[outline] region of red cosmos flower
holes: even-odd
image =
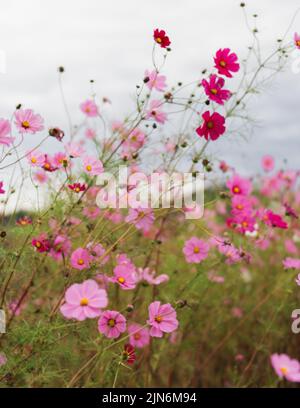
[[[43,234],[36,238],[33,238],[32,240],[32,244],[36,249],[37,251],[41,253],[45,252],[49,252],[51,247],[50,241],[47,238],[46,239],[44,234]]]
[[[216,54],[214,58],[215,66],[215,68],[217,68],[219,74],[230,78],[232,77],[231,72],[238,72],[240,66],[237,62],[237,55],[234,53],[230,53],[230,49],[228,48],[224,48],[226,49],[219,49]]]
[[[87,185],[78,183],[68,184],[69,189],[73,190],[76,193],[78,193],[86,190],[86,186]]]
[[[45,154],[44,165],[43,163],[42,167],[45,171],[52,172],[56,171],[58,168],[59,167],[54,167],[52,161],[52,159],[49,159],[47,154]]]
[[[134,363],[136,359],[135,351],[134,347],[130,344],[125,344],[122,353],[122,358],[123,362],[125,362],[130,365]]]
[[[202,117],[204,121],[202,125],[196,129],[197,134],[201,137],[204,136],[206,140],[216,140],[224,133],[226,129],[224,125],[225,121],[225,118],[221,115],[219,113],[215,112],[211,115],[209,111],[206,111],[202,116]]]
[[[154,35],[153,35],[155,42],[159,44],[162,47],[160,48],[165,48],[169,46],[171,43],[168,36],[166,36],[166,34],[164,30],[155,29],[154,31]]]
[[[207,80],[203,79],[201,83],[204,88],[206,94],[209,98],[210,100],[214,101],[219,104],[223,105],[225,101],[229,99],[231,95],[230,91],[228,90],[222,89],[225,83],[224,79],[220,78],[216,75],[211,75],[209,79],[209,83]]]

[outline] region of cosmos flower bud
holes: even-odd
[[[130,313],[134,310],[134,306],[132,304],[128,304],[126,308],[126,310],[129,314]]]
[[[57,128],[52,128],[50,129],[49,130],[49,135],[56,138],[57,140],[62,141],[63,137],[64,137],[64,133],[61,129]]]

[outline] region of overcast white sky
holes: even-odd
[[[214,52],[219,48],[228,46],[239,54],[244,55],[250,39],[238,1],[234,0],[105,0],[25,0],[0,0],[0,49],[4,50],[7,57],[7,74],[0,74],[0,117],[9,117],[18,102],[39,112],[46,120],[47,126],[56,125],[66,129],[66,120],[57,84],[57,66],[63,65],[66,70],[64,77],[65,91],[74,122],[80,119],[79,103],[90,95],[90,79],[95,79],[95,89],[99,97],[108,96],[112,101],[112,116],[120,119],[130,110],[136,83],[141,80],[145,69],[151,68],[152,32],[155,27],[165,28],[172,41],[172,51],[164,68],[169,84],[179,80],[186,82],[198,78],[203,67],[210,66]],[[214,145],[219,157],[229,161],[243,172],[256,172],[259,168],[261,155],[271,152],[280,162],[287,158],[292,167],[299,165],[300,139],[300,120],[299,109],[300,87],[300,74],[294,74],[288,65],[286,72],[278,77],[266,94],[258,98],[252,114],[262,122],[249,142],[233,144],[224,141]],[[259,15],[258,23],[262,43],[266,50],[285,32],[295,12],[300,6],[300,0],[246,0],[248,10]],[[290,33],[300,29],[300,14],[296,19]]]

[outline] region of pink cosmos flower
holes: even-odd
[[[248,197],[246,197],[242,195],[234,195],[231,202],[232,208],[231,212],[235,215],[240,215],[244,213],[248,213],[251,209],[252,208],[252,204]]]
[[[300,382],[300,362],[295,359],[291,359],[288,355],[284,354],[278,354],[276,353],[271,356],[271,364],[274,370],[280,379],[284,378],[289,381],[294,382]]]
[[[237,55],[234,53],[230,53],[230,49],[228,48],[224,48],[226,49],[219,49],[217,52],[215,58],[214,56],[215,67],[218,71],[219,74],[231,78],[232,76],[231,72],[238,72],[240,67],[238,63],[237,62]]]
[[[286,251],[290,253],[291,254],[296,255],[298,253],[298,249],[293,240],[289,239],[286,239],[285,242],[284,241]]]
[[[125,219],[126,223],[134,224],[136,228],[145,232],[149,231],[154,221],[154,214],[152,210],[153,209],[147,208],[129,208],[129,213]]]
[[[85,156],[83,159],[83,165],[85,173],[86,173],[93,176],[101,174],[103,171],[103,165],[101,161],[95,157],[93,156]]]
[[[295,269],[300,270],[300,259],[288,257],[287,258],[283,260],[283,265],[285,269]]]
[[[144,327],[139,324],[135,323],[131,323],[128,327],[128,332],[130,336],[129,339],[129,343],[134,347],[138,348],[142,348],[146,346],[150,343],[150,340],[149,329]]]
[[[186,241],[183,250],[183,252],[188,263],[199,263],[205,259],[208,255],[209,249],[209,244],[202,240],[196,237],[193,237]]]
[[[113,282],[117,283],[124,290],[130,290],[135,288],[136,284],[136,279],[134,273],[131,268],[132,267],[129,267],[125,264],[117,265],[114,269],[114,277],[110,280]]]
[[[99,332],[105,335],[106,337],[111,338],[117,338],[123,333],[126,331],[126,319],[122,314],[117,311],[115,311],[107,310],[103,312],[98,321],[98,328]]]
[[[45,233],[41,233],[38,237],[32,239],[32,244],[39,253],[48,252],[50,251],[51,245],[51,244]]]
[[[51,157],[47,154],[45,154],[44,157],[44,162],[42,166],[43,169],[48,172],[53,172],[57,170],[58,168],[55,164],[53,158]]]
[[[150,336],[155,337],[162,337],[164,332],[166,333],[170,333],[176,330],[179,324],[177,319],[177,315],[175,310],[169,303],[161,305],[161,301],[155,301],[150,304],[148,309],[149,311],[149,318],[146,322],[151,326],[150,331]]]
[[[105,290],[100,288],[94,280],[89,279],[82,282],[84,283],[78,284],[76,283],[72,285],[66,290],[65,297],[65,302],[60,308],[61,313],[68,319],[75,319],[81,321],[85,320],[87,318],[94,318],[100,316],[102,308],[106,307],[108,303],[107,294]]]
[[[58,168],[68,168],[71,166],[71,162],[65,152],[58,152],[54,154],[53,160],[54,166]]]
[[[18,300],[13,300],[8,306],[9,309],[12,315],[17,316],[19,316],[24,309],[26,308],[26,304],[22,303]]]
[[[85,207],[82,212],[84,216],[85,216],[90,219],[95,219],[100,215],[101,211],[99,207],[95,206],[88,206],[90,207]]]
[[[274,168],[275,162],[274,164],[274,159],[273,157],[269,155],[265,155],[262,159],[262,166],[264,170],[264,171],[269,172],[273,170]]]
[[[206,94],[209,98],[210,100],[214,101],[219,104],[223,105],[225,101],[229,99],[231,95],[230,91],[228,90],[222,89],[224,86],[225,82],[223,78],[220,78],[216,75],[210,75],[209,79],[209,83],[207,80],[203,79],[201,83],[204,88]]]
[[[138,282],[145,280],[143,281],[145,281],[151,285],[158,285],[165,282],[169,281],[169,276],[165,274],[163,274],[156,276],[155,277],[156,273],[155,271],[151,271],[150,268],[138,268],[136,272],[136,278]]]
[[[1,118],[0,119],[0,144],[3,145],[8,146],[12,144],[15,139],[16,138],[10,137],[11,127],[10,123],[8,120]]]
[[[152,90],[153,88],[160,92],[163,92],[167,86],[165,82],[166,81],[166,77],[164,75],[160,75],[155,71],[157,70],[150,71],[146,70],[145,73],[145,77],[144,81],[149,89]]]
[[[0,194],[5,194],[5,190],[3,188],[3,184],[4,184],[1,180],[0,182]]]
[[[225,264],[226,263],[230,265],[231,265],[240,261],[241,260],[240,253],[238,249],[232,245],[221,244],[217,246],[219,251],[222,255],[223,254],[226,258]]]
[[[207,111],[202,115],[203,120],[204,120],[203,124],[196,129],[196,133],[201,137],[204,136],[206,140],[211,140],[213,141],[218,139],[224,133],[226,129],[224,125],[225,123],[225,118],[221,115],[219,113],[215,112],[211,114],[209,113],[211,112]]]
[[[295,45],[299,50],[300,48],[300,36],[296,31],[294,34],[294,41]]]
[[[41,167],[44,163],[45,159],[45,155],[39,151],[37,150],[32,150],[28,152],[27,151],[26,157],[29,163],[32,167]]]
[[[98,108],[96,104],[93,100],[87,100],[81,104],[80,107],[81,111],[89,117],[96,117],[98,114]]]
[[[90,256],[88,250],[81,248],[77,248],[71,255],[70,261],[73,268],[81,270],[88,268],[89,268],[90,264]]]
[[[96,135],[96,131],[95,130],[91,128],[87,128],[85,132],[86,139],[87,138],[91,140],[95,139]]]
[[[295,280],[295,281],[299,287],[300,285],[300,274],[298,274]]]
[[[75,158],[80,157],[85,153],[85,150],[80,143],[70,142],[66,144],[65,143],[64,147],[67,153],[71,158]]]
[[[46,183],[48,181],[48,177],[45,171],[43,170],[40,170],[36,171],[33,175],[33,179],[37,182],[41,184]]]
[[[51,255],[53,259],[57,260],[61,260],[66,257],[69,253],[71,249],[71,242],[69,238],[67,236],[63,235],[57,235],[54,240],[51,246],[50,253],[50,257]]]
[[[23,109],[25,110],[20,109],[15,112],[15,116],[16,120],[15,123],[20,133],[28,133],[35,134],[35,133],[44,129],[43,123],[44,121],[42,117],[38,114],[34,114],[33,110],[29,109]]]
[[[227,181],[226,185],[230,190],[232,194],[237,195],[248,195],[251,193],[252,189],[252,185],[250,181],[251,180],[245,179],[236,174],[231,178],[231,179]]]
[[[146,119],[151,119],[161,124],[164,124],[167,119],[167,114],[161,110],[162,102],[161,102],[158,100],[152,100],[150,103],[150,108],[147,112],[146,115]]]
[[[89,252],[90,256],[91,259],[93,263],[98,263],[101,265],[105,265],[109,260],[109,255],[106,255],[103,259],[103,256],[106,252],[105,248],[99,243],[95,244],[93,242],[89,242],[86,247]]]

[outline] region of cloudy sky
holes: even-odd
[[[21,103],[40,113],[46,120],[47,126],[56,125],[66,129],[67,122],[59,92],[57,66],[65,66],[64,87],[73,122],[80,121],[81,115],[77,105],[91,94],[89,79],[95,79],[95,90],[101,99],[104,95],[112,100],[110,117],[121,118],[131,110],[135,84],[141,81],[145,69],[151,68],[152,35],[153,27],[165,28],[172,40],[172,51],[163,70],[170,84],[180,80],[186,82],[199,78],[203,67],[210,67],[214,52],[221,47],[230,47],[239,55],[245,55],[247,47],[251,42],[251,36],[247,30],[239,2],[234,0],[110,0],[64,0],[12,0],[8,1],[0,0],[0,50],[6,54],[6,73],[0,74],[0,117],[9,117],[17,103]],[[248,142],[234,144],[232,140],[220,142],[213,152],[228,161],[243,173],[256,173],[259,169],[261,155],[265,153],[272,153],[281,164],[285,158],[293,168],[299,164],[300,130],[299,100],[300,96],[300,75],[293,72],[288,64],[285,73],[279,75],[263,95],[257,97],[250,113],[261,123]],[[245,4],[250,14],[257,13],[262,48],[266,54],[274,45],[275,41],[283,35],[300,5],[300,0],[251,0]],[[300,31],[300,13],[293,24],[289,33],[291,37],[296,30]]]

